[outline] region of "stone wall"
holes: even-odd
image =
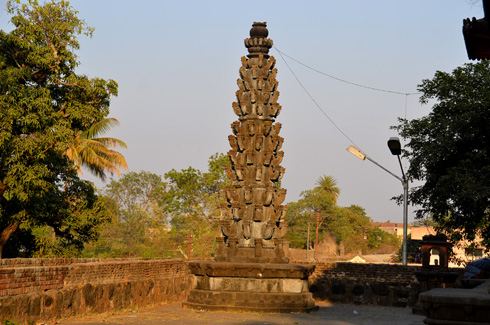
[[[179,259],[5,259],[0,261],[0,320],[7,319],[17,322],[52,320],[79,314],[105,312],[127,308],[134,308],[172,302],[184,302],[191,288],[191,276],[185,260]],[[386,306],[412,306],[416,303],[419,291],[419,285],[414,274],[421,267],[386,264],[360,264],[344,262],[335,263],[314,263],[316,270],[310,278],[311,290],[316,301],[325,300],[334,303],[364,304]],[[462,276],[463,269],[454,269]]]
[[[184,260],[178,259],[14,259],[10,260],[1,260],[0,271],[0,319],[7,319],[18,322],[49,320],[87,313],[97,313],[126,308],[131,308],[185,300],[190,288],[190,276]]]
[[[420,266],[404,266],[396,264],[372,264],[341,262],[336,263],[315,263],[316,268],[313,274],[309,279],[311,291],[315,300],[322,300],[329,301],[333,303],[341,303],[365,305],[391,306],[402,307],[413,307],[417,301],[420,290],[420,286],[414,274],[415,271],[421,270]],[[465,269],[449,269],[459,273],[459,277],[456,283],[456,288],[459,284]]]

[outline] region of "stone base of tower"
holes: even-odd
[[[314,266],[293,264],[279,264],[216,262],[189,262],[188,264],[194,277],[194,285],[187,300],[182,306],[188,308],[206,310],[244,311],[282,313],[299,313],[316,311],[318,309],[309,291],[308,278],[314,270]]]
[[[246,246],[240,244],[236,237],[228,237],[226,244],[223,237],[218,237],[216,238],[218,246],[216,253],[216,261],[220,262],[269,263],[275,263],[279,264],[284,263],[288,263],[290,254],[289,249],[289,239],[276,239],[268,241],[264,241],[263,239],[255,239],[253,245]]]

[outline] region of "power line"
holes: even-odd
[[[281,51],[274,45],[273,45],[275,50],[276,50],[284,61],[285,61],[283,57],[284,56],[309,69],[323,75],[338,81],[349,84],[355,86],[372,90],[383,92],[409,96],[410,95],[415,95],[422,94],[419,92],[402,92],[387,90],[379,88],[364,85],[348,81],[331,75],[314,68],[292,57]]]
[[[283,53],[278,50],[274,44],[274,47],[279,54],[286,65],[299,84],[308,96],[322,113],[343,136],[355,146],[359,148],[361,148],[344,132],[340,128],[328,115],[317,102],[312,96],[301,82],[297,76],[284,58],[283,55]],[[286,57],[287,55],[284,54]]]

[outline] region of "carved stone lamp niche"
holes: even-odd
[[[447,241],[447,237],[443,234],[439,234],[435,235],[428,235],[424,236],[421,244],[422,258],[422,266],[426,268],[431,267],[448,268],[448,250],[449,244]],[[437,257],[433,257],[435,254]]]

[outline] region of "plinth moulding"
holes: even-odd
[[[219,224],[221,236],[217,238],[217,249],[214,262],[188,262],[194,281],[194,285],[183,307],[212,310],[236,310],[274,312],[308,312],[317,310],[309,290],[308,278],[314,270],[314,266],[289,264],[289,241],[284,238],[287,228],[285,219],[286,206],[283,205],[287,191],[279,186],[285,170],[281,165],[284,155],[281,149],[284,140],[279,134],[282,125],[275,121],[281,110],[281,105],[277,102],[279,94],[278,88],[276,59],[268,54],[273,42],[268,37],[267,23],[263,22],[254,22],[250,31],[250,38],[245,38],[245,45],[249,53],[246,57],[242,57],[239,72],[237,99],[232,105],[234,112],[239,119],[231,124],[232,133],[228,138],[231,148],[228,153],[230,163],[225,170],[232,183],[221,191],[225,202],[220,205],[221,213]]]

